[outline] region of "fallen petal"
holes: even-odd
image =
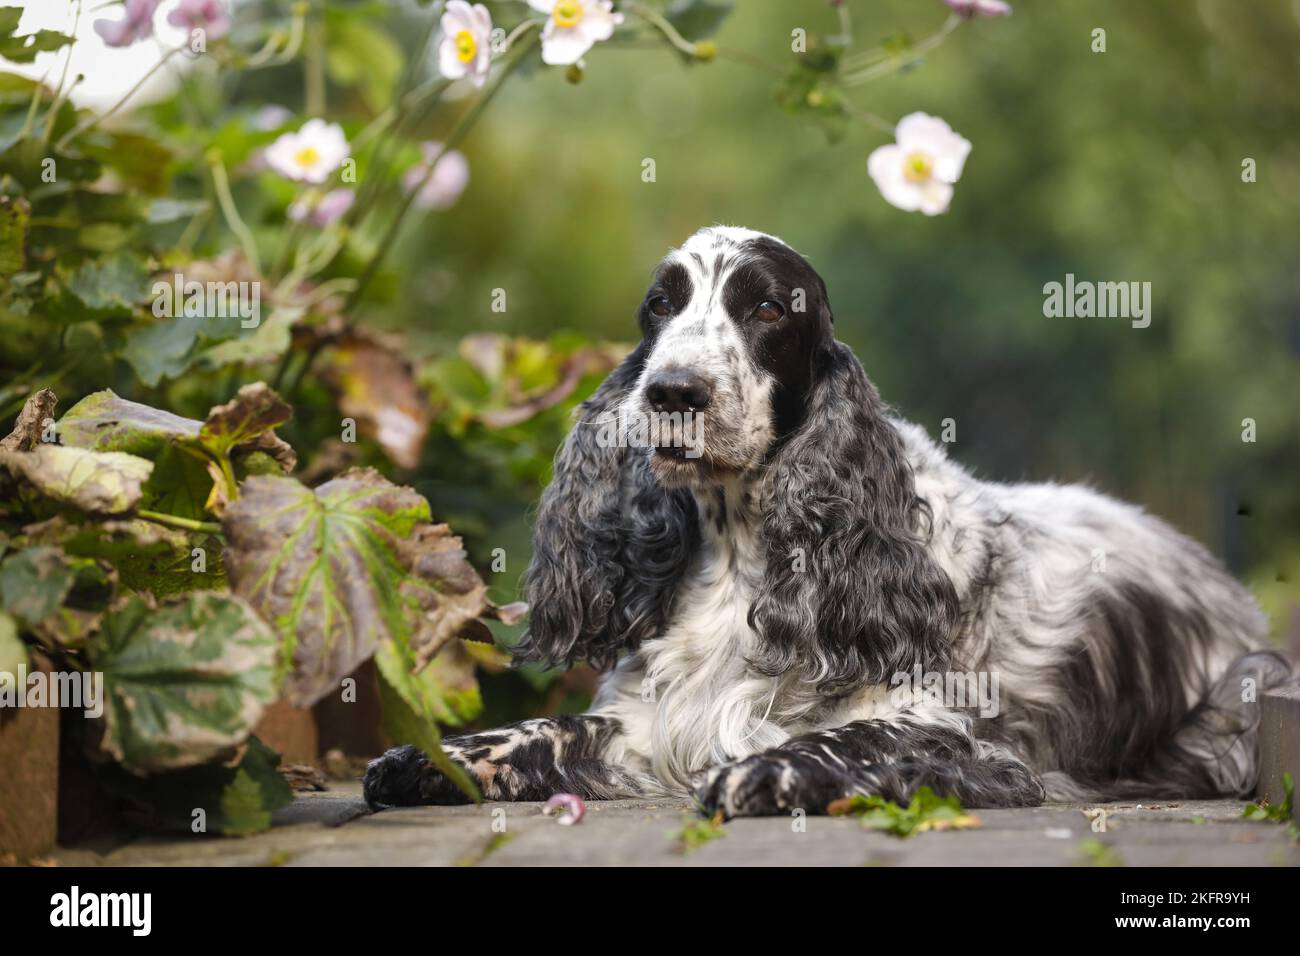
[[[570,826],[579,823],[585,815],[585,805],[582,799],[574,794],[558,793],[551,796],[547,801],[543,809],[543,814],[549,816],[559,813],[557,821],[560,825]]]

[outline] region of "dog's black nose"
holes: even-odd
[[[711,385],[707,380],[696,374],[679,370],[671,370],[657,374],[646,386],[646,397],[655,411],[662,413],[680,413],[690,411],[698,411],[708,406],[712,393]]]

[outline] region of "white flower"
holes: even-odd
[[[467,185],[469,178],[469,165],[463,154],[453,149],[444,153],[442,145],[434,142],[425,142],[420,145],[424,161],[409,168],[403,176],[403,186],[406,191],[419,190],[414,202],[417,207],[425,209],[445,209],[454,204]],[[422,187],[419,186],[429,172],[429,163],[434,161],[438,157],[432,174]]]
[[[468,77],[475,86],[482,86],[487,79],[491,63],[490,35],[492,30],[491,14],[483,4],[471,5],[463,0],[448,0],[440,22],[442,37],[438,49],[438,65],[442,76],[453,80]]]
[[[310,119],[296,132],[283,133],[265,152],[265,160],[273,170],[294,181],[304,181],[316,184],[323,183],[349,155],[350,149],[341,127],[336,124],[330,124],[321,119]]]
[[[542,57],[544,62],[551,65],[574,65],[596,42],[606,40],[612,36],[615,26],[623,22],[623,15],[612,11],[612,0],[527,0],[532,8],[549,16],[542,33]]]
[[[887,202],[905,211],[919,211],[931,216],[947,211],[953,192],[953,185],[960,177],[966,159],[971,149],[971,143],[956,133],[942,119],[918,112],[904,117],[895,128],[896,143],[874,149],[868,160],[868,171]]]

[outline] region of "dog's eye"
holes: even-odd
[[[648,301],[648,308],[651,314],[658,318],[664,318],[669,316],[672,312],[672,308],[671,304],[667,298],[663,296],[655,296]]]
[[[758,305],[754,312],[755,317],[764,322],[774,322],[782,318],[785,314],[785,308],[779,303],[771,301],[764,301]]]

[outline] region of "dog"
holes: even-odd
[[[490,800],[541,800],[562,791],[594,799],[690,793],[704,812],[728,817],[823,812],[835,800],[861,793],[906,802],[924,785],[974,808],[1032,806],[1043,802],[1246,795],[1256,781],[1256,696],[1293,678],[1284,657],[1266,650],[1267,621],[1249,594],[1203,547],[1139,509],[1078,485],[989,483],[969,475],[919,428],[891,414],[850,349],[835,339],[826,286],[806,260],[775,236],[716,225],[698,232],[661,262],[638,312],[642,341],[581,408],[541,500],[526,588],[533,612],[515,659],[567,666],[583,660],[605,670],[589,713],[527,720],[493,731],[446,738],[444,750]],[[466,803],[464,791],[408,745],[372,761],[363,779],[370,806]],[[689,417],[700,423],[698,448],[683,448],[678,419],[638,447],[602,440],[598,424],[629,415]],[[947,697],[952,674],[995,677],[996,705],[976,712]]]

